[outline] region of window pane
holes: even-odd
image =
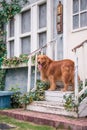
[[[10,41],[10,57],[14,57],[14,41]]]
[[[80,8],[81,12],[82,10],[86,10],[87,8],[87,0],[80,0]]]
[[[21,45],[22,49],[22,54],[29,54],[31,50],[30,47],[31,49],[30,41],[30,37],[24,37],[26,38],[22,38],[22,47]]]
[[[22,13],[22,21],[21,19],[22,25],[21,23],[22,27],[21,25],[22,31],[22,33],[30,32],[31,28],[31,11],[29,10],[27,11]]]
[[[46,32],[42,32],[44,33],[40,33],[39,36],[39,48],[40,48],[46,44]],[[44,53],[46,53],[46,48],[43,49]]]
[[[46,19],[47,21],[46,17],[47,11],[46,7],[46,3],[44,4],[39,6],[39,28],[46,27]]]
[[[82,13],[80,17],[80,26],[83,27],[87,26],[87,12],[83,13]]]
[[[10,35],[8,36],[13,37],[14,35],[14,18],[12,18],[9,23],[9,33]]]
[[[75,29],[79,28],[79,15],[75,15],[74,17],[73,15],[73,29]]]
[[[73,13],[75,13],[79,12],[79,0],[73,0]]]

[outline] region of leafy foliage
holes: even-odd
[[[20,88],[15,88],[13,87],[9,90],[12,91],[14,93],[11,97],[11,104],[12,108],[19,108],[20,106],[20,101],[21,95]]]
[[[3,58],[6,54],[6,48],[5,44],[0,44],[0,67],[1,67],[3,60]]]
[[[26,63],[27,64],[29,59],[28,54],[22,54],[18,57],[14,56],[15,57],[9,58],[3,57],[3,62],[1,63],[5,66],[11,67],[12,65],[15,66],[20,65],[18,64]],[[33,55],[31,59],[33,65],[34,63],[35,65],[35,55]]]
[[[2,61],[3,63],[3,58],[6,54],[6,48],[5,44],[0,44],[0,90],[4,90],[5,82],[5,78],[6,70],[2,69],[1,70]]]
[[[31,61],[32,59],[32,64],[35,64],[35,60],[36,56],[34,55],[33,54]]]
[[[75,100],[72,94],[67,96],[67,95],[64,96],[65,102],[64,106],[67,110],[72,111],[78,111],[78,107],[79,103],[81,103],[81,100],[82,102],[84,98],[87,97],[87,90],[85,90],[83,94],[80,96],[78,100],[79,102],[77,105],[75,102]],[[79,87],[79,91],[81,91],[83,87],[83,82],[81,82]],[[85,86],[87,86],[87,82],[85,82]]]
[[[0,58],[4,56],[6,53],[6,48],[5,44],[0,44]]]
[[[12,108],[17,108],[22,107],[26,108],[26,105],[29,104],[34,101],[43,101],[44,99],[44,91],[48,88],[49,84],[47,83],[45,83],[39,80],[37,80],[37,88],[34,92],[30,91],[29,93],[21,94],[20,89],[19,88],[15,88],[13,87],[9,90],[14,92],[14,93],[11,97],[11,104]]]
[[[9,66],[9,67],[13,65],[16,66],[20,64],[25,63],[27,64],[28,60],[29,60],[28,55],[24,54],[23,54],[18,57],[14,56],[16,57],[9,58],[5,58],[4,56],[3,61],[3,65],[5,66]]]
[[[9,1],[9,2],[5,0],[1,0],[0,3],[0,24],[5,24],[14,16],[21,11],[22,6],[28,2],[27,0],[20,0],[22,1],[18,0],[13,0]]]
[[[83,94],[79,97],[79,102],[80,104],[82,100],[86,97],[87,97],[87,90],[85,90]],[[80,90],[81,92],[83,85],[83,81],[80,86],[81,89]],[[87,82],[85,82],[85,86],[87,86]]]
[[[31,94],[27,93],[23,95],[22,95],[19,101],[22,106],[26,109],[26,105],[32,102],[33,100],[33,96]]]
[[[44,91],[48,89],[49,85],[50,84],[40,81],[42,80],[37,80],[37,84],[35,85],[37,85],[37,89],[33,92],[30,92],[31,95],[33,95],[33,100],[38,101],[43,101],[45,97],[44,95]]]
[[[4,90],[5,82],[5,78],[6,70],[2,69],[0,69],[0,90]]]
[[[87,90],[85,90],[83,94],[79,97],[79,104],[86,96],[87,98]]]
[[[77,111],[78,109],[76,108],[78,108],[76,104],[75,105],[75,101],[74,98],[72,94],[68,95],[69,96],[65,95],[64,96],[65,102],[64,106],[66,110],[67,109],[69,111]]]

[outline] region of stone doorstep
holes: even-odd
[[[77,113],[72,111],[72,112],[65,110],[64,106],[62,105],[63,106],[54,105],[57,103],[51,104],[50,105],[48,101],[48,104],[45,104],[45,102],[42,104],[38,102],[35,101],[31,103],[32,104],[27,105],[27,110],[39,112],[47,113],[52,114],[63,115],[71,117],[78,117],[78,114]]]
[[[11,110],[11,109],[9,110],[0,110],[0,114],[9,116],[17,119],[31,122],[42,125],[47,125],[52,126],[58,128],[58,126],[64,126],[65,129],[70,128],[72,129],[70,130],[87,130],[87,118],[71,118],[57,115],[51,114],[42,113],[38,112],[27,111],[22,109],[15,109]]]
[[[64,105],[63,107],[63,103],[58,103],[54,102],[53,104],[46,101],[34,101],[30,104],[26,106],[30,106],[33,107],[31,106],[42,108],[40,107],[51,109],[56,109],[57,110],[58,109],[65,110]],[[38,111],[39,111],[39,110],[38,109]]]
[[[61,102],[65,102],[64,95],[68,95],[67,96],[71,94],[74,95],[72,91],[63,92],[59,91],[45,91],[45,100],[48,101],[52,101],[56,102],[54,101]]]
[[[64,92],[60,91],[47,91],[49,90],[45,91],[45,95],[48,96],[52,96],[63,97],[65,95],[74,94],[73,91],[68,91]]]
[[[61,102],[65,102],[65,99],[63,98],[58,97],[54,96],[56,97],[49,96],[45,96],[45,100],[49,102],[50,101],[59,102],[63,103]]]
[[[47,102],[49,101],[34,101],[29,105],[34,104],[36,106],[41,106],[39,105],[44,106],[51,106],[55,107],[60,106],[64,106],[64,103],[66,102],[58,102],[54,101],[56,102],[52,101]]]

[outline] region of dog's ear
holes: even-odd
[[[49,64],[53,61],[52,60],[46,56],[46,63]]]
[[[38,60],[40,57],[40,55],[38,55],[37,58]]]

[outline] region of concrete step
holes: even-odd
[[[64,103],[62,102],[58,102],[48,101],[50,102],[46,101],[34,101],[34,105],[37,106],[50,107],[60,107],[58,106],[63,107],[64,105]],[[32,104],[31,102],[30,106]]]
[[[61,115],[77,117],[78,116],[76,112],[70,112],[66,110],[65,111],[64,104],[65,102],[64,95],[69,95],[74,93],[70,91],[66,92],[56,91],[45,91],[45,101],[35,101],[28,105],[27,106],[27,110],[35,111],[40,112],[46,113],[57,114]]]
[[[61,102],[65,102],[64,97],[64,95],[68,95],[67,96],[71,94],[74,94],[73,91],[61,92],[63,91],[45,91],[45,100],[48,101]]]
[[[43,101],[35,101],[31,103],[32,104],[27,105],[27,110],[29,110],[39,112],[48,113],[62,115],[73,117],[78,117],[77,113],[75,112],[73,112],[65,110],[64,106],[62,106],[64,105],[57,102],[53,102]]]

